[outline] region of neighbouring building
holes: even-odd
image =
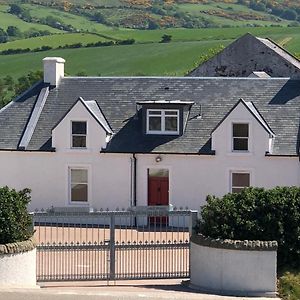
[[[267,73],[271,77],[288,77],[300,79],[300,61],[290,53],[277,44],[273,41],[267,38],[259,38],[248,33],[236,40],[222,51],[190,72],[187,76],[198,77],[217,77],[221,76],[230,77],[247,77],[255,71]]]
[[[64,59],[51,57],[44,59],[44,80],[38,83],[0,110],[0,186],[6,185],[19,189],[27,187],[32,189],[32,208],[88,206],[94,209],[154,205],[170,205],[197,209],[204,204],[207,194],[221,196],[229,192],[239,192],[243,187],[253,186],[269,188],[277,186],[300,186],[299,144],[300,140],[300,80],[287,78],[246,78],[154,77],[64,77]]]

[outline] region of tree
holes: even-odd
[[[149,20],[148,23],[148,29],[150,30],[154,30],[159,28],[160,27],[158,23],[152,20]]]
[[[167,43],[171,41],[172,40],[172,36],[170,35],[164,34],[161,39],[160,43]]]
[[[6,31],[4,31],[1,27],[0,29],[0,43],[6,43],[8,41],[8,37]]]
[[[98,12],[94,14],[93,18],[96,22],[101,23],[105,23],[105,19],[104,15],[100,12]]]
[[[288,20],[296,20],[298,16],[295,10],[291,9],[287,8],[289,9],[286,9],[282,12],[281,17]]]
[[[19,28],[15,26],[8,26],[7,31],[6,31],[8,36],[14,37],[18,37],[22,35],[22,34]]]
[[[10,7],[9,12],[12,14],[16,15],[20,15],[23,13],[23,9],[18,5],[16,4],[11,4]]]
[[[15,87],[15,94],[18,95],[22,93],[31,86],[31,85],[40,80],[43,78],[43,72],[41,71],[30,71],[28,74],[19,78],[18,77],[18,82]]]

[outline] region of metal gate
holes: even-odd
[[[189,277],[189,241],[190,233],[197,216],[197,211],[177,210],[170,211],[163,208],[147,208],[123,211],[74,212],[59,210],[53,210],[34,213],[35,236],[38,243],[37,250],[37,281],[58,281],[101,280],[177,278],[184,278]]]

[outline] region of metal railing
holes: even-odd
[[[124,211],[98,211],[94,212],[61,210],[55,209],[34,213],[35,237],[38,243],[37,250],[37,281],[94,280],[100,280],[174,278],[184,278],[189,277],[189,237],[197,217],[197,212],[186,210],[174,210],[151,208],[139,208]]]

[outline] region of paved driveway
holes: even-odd
[[[31,289],[25,288],[21,289],[13,288],[0,288],[0,300],[85,300],[137,300],[135,299],[148,300],[168,299],[173,300],[205,300],[268,300],[271,298],[256,298],[219,296],[200,293],[182,286],[179,280],[153,280],[149,281],[118,281],[115,286],[113,282],[109,287],[103,282],[95,282],[65,283],[65,286],[61,286],[61,282],[59,287],[52,283],[42,288]]]

